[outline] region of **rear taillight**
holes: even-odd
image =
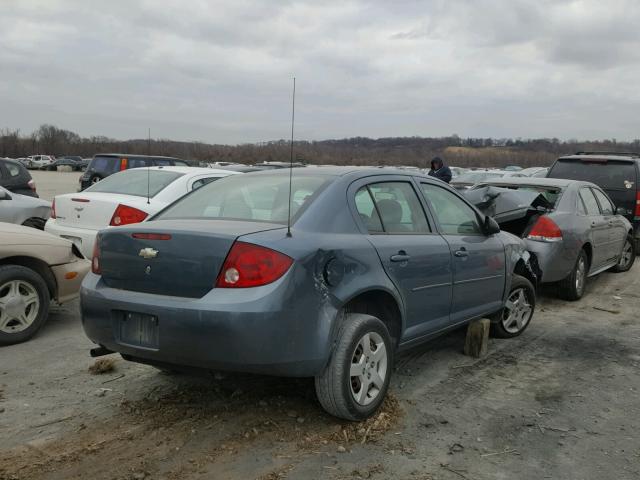
[[[30,189],[34,192],[36,192],[36,185],[35,183],[32,179],[28,181],[28,185]]]
[[[636,201],[634,217],[640,217],[640,191],[637,191],[636,194]]]
[[[122,158],[121,157],[120,162],[119,170],[122,171],[127,169],[128,159],[126,158]]]
[[[551,218],[544,216],[540,216],[527,236],[528,239],[537,241],[550,242],[562,241],[562,232],[556,223]]]
[[[100,238],[96,237],[93,250],[91,267],[92,273],[99,275],[101,274],[100,259],[100,249],[99,244]]]
[[[217,278],[216,287],[221,288],[243,288],[261,286],[274,282],[287,272],[293,262],[291,258],[281,253],[265,247],[239,241],[234,243],[227,257]]]
[[[51,209],[50,218],[54,219],[58,218],[56,216],[55,197],[54,200],[52,202]]]
[[[147,213],[143,211],[123,204],[119,204],[114,213],[112,217],[109,226],[119,226],[142,222],[148,215]]]

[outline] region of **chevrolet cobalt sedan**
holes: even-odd
[[[86,335],[99,346],[91,352],[95,355],[119,352],[125,359],[167,368],[178,366],[314,378],[319,402],[329,413],[345,419],[362,420],[376,411],[387,392],[395,353],[479,318],[490,316],[496,336],[517,337],[528,327],[535,308],[536,263],[519,238],[501,231],[494,220],[481,214],[456,191],[438,180],[411,171],[328,167],[324,168],[267,171],[227,177],[190,193],[144,223],[99,232],[89,274],[81,290],[82,320]]]

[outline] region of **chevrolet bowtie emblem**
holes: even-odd
[[[144,258],[145,259],[149,259],[157,257],[158,253],[158,251],[152,248],[148,247],[140,250],[139,255],[139,256]]]

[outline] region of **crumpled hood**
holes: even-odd
[[[0,222],[0,242],[3,246],[14,245],[40,245],[47,246],[70,247],[71,243],[70,241],[43,231],[34,228],[2,222]]]
[[[544,212],[553,208],[552,204],[546,200],[544,196],[539,193],[527,190],[512,189],[490,186],[464,191],[465,197],[479,209],[483,213],[492,217],[499,223],[506,222],[525,217],[531,211],[537,211]]]

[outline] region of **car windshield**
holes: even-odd
[[[183,173],[159,170],[137,169],[124,171],[106,178],[93,185],[84,191],[91,192],[110,193],[145,197],[148,195],[152,198],[183,174]]]
[[[233,175],[202,187],[175,203],[156,216],[153,220],[180,219],[231,219],[255,221],[263,221],[286,224],[288,214],[289,174],[259,174]],[[329,182],[332,177],[321,175],[298,175],[294,173],[291,188],[291,215],[293,219],[316,198],[319,193]]]
[[[503,174],[499,172],[476,171],[474,172],[467,172],[460,175],[456,177],[455,182],[464,183],[470,183],[474,184],[492,178],[498,178],[503,176]]]
[[[623,190],[633,188],[635,192],[636,182],[636,171],[634,162],[609,160],[610,161],[591,161],[559,160],[549,172],[548,177],[555,178],[573,179],[591,182],[605,189],[619,189]]]

